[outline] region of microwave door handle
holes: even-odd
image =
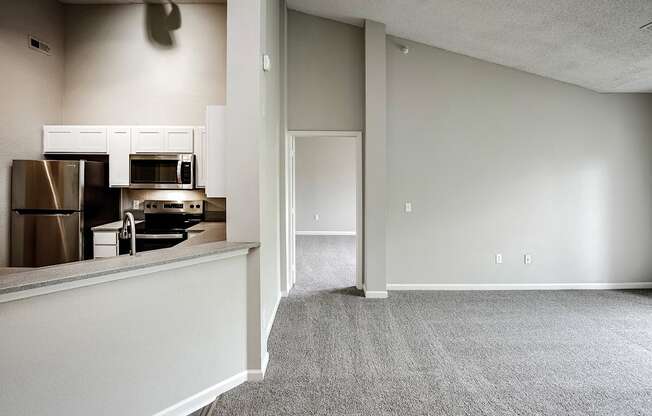
[[[179,160],[177,166],[177,184],[181,184],[182,182],[181,171],[182,173],[182,162],[183,161]]]

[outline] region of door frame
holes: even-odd
[[[286,201],[283,214],[286,220],[284,233],[286,246],[283,255],[282,261],[285,265],[286,275],[281,277],[286,281],[281,283],[281,287],[288,289],[281,291],[287,295],[296,282],[296,236],[295,159],[295,146],[296,138],[336,137],[346,139],[353,139],[356,143],[356,287],[362,291],[364,280],[364,235],[363,176],[363,152],[362,133],[358,131],[305,131],[297,130],[287,132],[286,136],[284,153],[285,159],[284,182]]]

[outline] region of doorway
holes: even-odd
[[[298,282],[301,290],[349,287],[353,285],[361,290],[363,282],[363,245],[362,136],[359,132],[309,131],[292,131],[287,134],[285,160],[286,210],[286,281],[281,283],[290,291]]]

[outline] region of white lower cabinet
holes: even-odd
[[[131,150],[131,127],[108,127],[108,134],[109,168],[109,185],[112,187],[128,187],[130,180],[130,164],[129,157]]]
[[[119,255],[119,240],[117,231],[93,231],[93,258],[99,258],[114,257]]]

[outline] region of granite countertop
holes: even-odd
[[[210,240],[211,233],[207,230],[201,233],[207,233],[205,239],[200,235],[192,239],[201,239],[194,243],[185,246],[179,245],[169,248],[138,253],[134,256],[126,255],[108,258],[89,260],[31,269],[0,276],[0,302],[8,301],[40,294],[82,286],[86,284],[94,284],[109,279],[110,275],[127,272],[148,267],[157,266],[209,256],[230,253],[260,247],[258,242],[246,242],[240,243]],[[31,295],[23,292],[39,292]],[[93,279],[101,281],[93,283]],[[80,282],[86,280],[90,282]]]
[[[188,247],[203,244],[214,241],[222,241],[226,240],[226,223],[222,222],[202,222],[188,229],[189,238],[174,247]]]
[[[104,224],[97,226],[91,228],[92,231],[120,231],[123,226],[123,220],[118,220],[120,221],[115,221],[110,223]],[[136,220],[135,223],[138,224],[144,221],[142,220]]]

